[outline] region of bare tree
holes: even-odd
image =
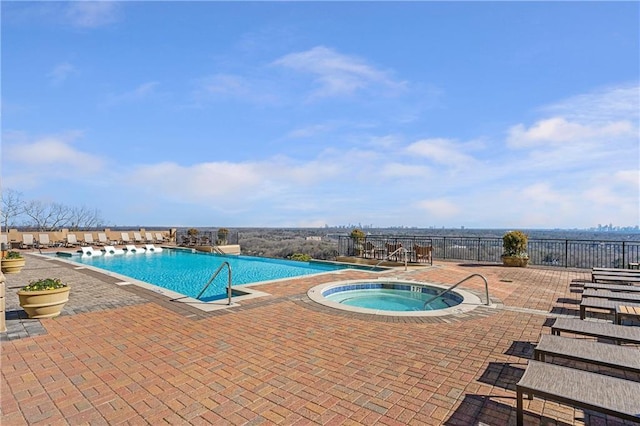
[[[25,203],[22,199],[22,194],[19,192],[11,189],[2,190],[2,206],[1,217],[3,229],[7,230],[11,227],[16,227],[17,225],[16,221],[24,212],[24,207]]]
[[[30,221],[29,225],[35,228],[39,231],[53,231],[67,225],[71,217],[71,208],[58,203],[52,203],[48,204],[38,200],[26,202],[24,211],[25,215],[29,217]]]
[[[100,212],[96,209],[90,209],[84,206],[82,207],[76,207],[71,209],[71,215],[69,221],[67,225],[70,230],[75,231],[82,229],[86,229],[100,226],[104,223],[100,216]]]

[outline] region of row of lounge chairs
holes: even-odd
[[[22,240],[20,243],[20,248],[39,248],[62,247],[91,246],[95,244],[101,246],[117,244],[125,245],[129,243],[146,244],[159,244],[167,242],[162,233],[158,232],[154,233],[148,232],[144,232],[144,237],[142,232],[133,232],[133,237],[130,237],[128,232],[122,232],[120,240],[110,240],[105,232],[99,232],[97,235],[97,240],[94,240],[93,233],[83,233],[84,240],[79,240],[77,235],[73,233],[69,233],[63,241],[51,241],[49,234],[45,233],[39,233],[37,241],[33,234],[26,233],[22,234]],[[0,234],[0,242],[8,246],[7,234]]]
[[[551,334],[542,334],[534,350],[534,359],[530,361],[523,376],[516,385],[517,409],[517,424],[522,425],[524,421],[523,401],[526,394],[532,400],[534,396],[583,409],[613,416],[636,423],[640,423],[640,346],[640,327],[632,325],[621,325],[621,308],[636,320],[640,320],[640,286],[634,286],[635,280],[626,281],[618,277],[636,278],[626,270],[619,274],[613,269],[603,276],[616,278],[612,280],[603,280],[617,284],[600,284],[598,278],[591,283],[585,283],[580,308],[580,318],[557,318],[551,328]],[[613,312],[613,322],[585,320],[585,311],[588,307]],[[579,362],[570,367],[549,363],[549,357],[553,363],[557,359]],[[582,338],[572,338],[559,335],[563,333],[581,336],[596,337],[598,341]],[[599,278],[602,271],[594,270],[591,275]],[[573,366],[588,367],[596,372],[575,368]],[[616,378],[609,374],[612,370],[618,373]]]

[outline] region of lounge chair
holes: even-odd
[[[41,248],[43,248],[41,247],[47,248],[51,247],[51,244],[50,239],[48,234],[39,234],[38,237],[38,247]]]
[[[145,242],[148,243],[154,243],[154,239],[153,238],[152,233],[148,232],[145,232]]]
[[[146,252],[160,252],[164,250],[160,247],[156,247],[152,244],[146,244],[145,247]]]
[[[90,233],[85,233],[84,236],[84,244],[88,245],[92,245],[95,243],[93,239],[93,235]],[[97,244],[100,245],[102,244]]]
[[[105,245],[102,250],[105,252],[105,255],[116,255],[123,254],[126,252],[122,249],[116,248],[114,246],[110,245]]]
[[[34,238],[32,234],[23,234],[22,237],[22,242],[20,246],[20,248],[33,248],[35,245]]]
[[[376,249],[375,245],[371,242],[365,242],[363,246],[363,256],[366,258],[375,258]]]
[[[582,294],[582,298],[588,297],[599,298],[610,300],[618,300],[636,302],[640,303],[640,294],[635,293],[631,292],[615,292],[606,290],[590,289],[585,289]]]
[[[606,367],[615,368],[640,373],[640,349],[635,347],[626,347],[608,344],[590,340],[569,338],[553,335],[543,334],[540,339],[534,350],[534,359],[545,363],[547,355]]]
[[[640,383],[546,363],[531,360],[528,365],[523,376],[516,385],[517,403],[517,425],[522,426],[524,422],[523,409],[523,395],[527,394],[530,400],[535,396],[551,401],[601,413],[640,423]]]
[[[80,245],[75,234],[68,234],[65,240],[65,247],[74,247]]]
[[[584,283],[584,289],[590,289],[605,290],[617,292],[640,292],[640,286],[628,285],[609,284],[597,283]]]
[[[609,313],[613,314],[613,319],[614,323],[617,322],[616,313],[617,307],[621,305],[631,306],[636,307],[640,307],[640,303],[631,303],[626,301],[620,300],[612,300],[597,298],[590,297],[582,298],[580,305],[580,319],[584,320],[586,316],[586,309],[589,308],[609,311]]]
[[[640,344],[640,327],[634,327],[618,325],[603,322],[585,321],[579,319],[567,318],[557,318],[551,328],[551,333],[559,336],[561,332],[566,332],[574,334],[598,338],[605,338],[613,340],[618,343],[625,343]]]
[[[136,243],[142,243],[143,241],[141,234],[138,232],[133,232],[133,241]]]
[[[98,250],[94,250],[93,247],[89,246],[87,247],[80,247],[80,252],[81,252],[83,256],[100,256],[104,254],[102,252]]]
[[[8,235],[6,234],[0,234],[0,244],[4,244],[4,249],[7,250],[10,248],[8,241]]]
[[[156,242],[158,243],[162,243],[166,241],[162,233],[158,232],[154,235],[156,235]]]
[[[124,250],[126,250],[127,254],[139,253],[143,253],[146,251],[145,248],[136,247],[135,245],[126,245]]]
[[[106,234],[107,233],[98,233],[98,243],[96,244],[104,246],[105,245],[110,245],[111,243]]]

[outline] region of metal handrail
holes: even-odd
[[[228,305],[231,305],[232,293],[231,287],[232,283],[232,271],[229,262],[225,261],[218,268],[212,275],[208,282],[206,284],[196,298],[198,300],[202,296],[209,286],[221,271],[224,266],[226,265],[228,269],[228,283],[227,287],[228,299]]]
[[[487,301],[486,304],[488,307],[490,304],[488,285],[486,278],[482,274],[475,273],[468,276],[452,286],[442,291],[431,298],[431,299],[427,300],[423,306],[423,309],[426,309],[426,306],[433,301],[444,294],[452,290],[464,282],[476,276],[481,277],[485,284],[485,289]]]
[[[407,254],[408,250],[405,248],[401,246],[396,250],[388,255],[373,266],[373,269],[377,268],[380,264],[388,260],[394,255],[403,250],[404,254],[405,272],[407,269]]]

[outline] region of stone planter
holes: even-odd
[[[1,271],[6,274],[10,274],[19,273],[25,265],[25,258],[18,258],[14,259],[1,259]]]
[[[505,266],[512,267],[526,267],[528,263],[528,258],[519,257],[515,256],[502,256],[503,265]]]
[[[30,318],[48,318],[57,317],[68,300],[70,289],[69,286],[52,290],[30,291],[18,291],[20,305],[26,312]]]

